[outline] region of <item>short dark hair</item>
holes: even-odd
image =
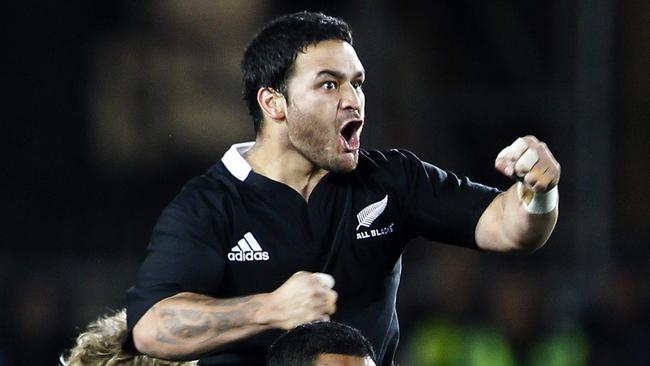
[[[286,81],[292,74],[294,62],[298,53],[304,51],[306,47],[327,40],[342,40],[352,45],[353,41],[351,30],[347,23],[340,19],[323,14],[303,11],[279,17],[272,21],[255,36],[245,50],[241,64],[243,83],[243,98],[247,104],[249,112],[253,120],[255,132],[259,131],[263,116],[262,112],[257,102],[257,93],[260,88],[268,87],[280,92],[287,97]]]
[[[357,329],[337,322],[324,322],[320,321],[301,325],[281,335],[269,348],[266,366],[301,366],[314,365],[319,355],[324,353],[363,357],[369,357],[376,362],[376,357],[372,345]]]

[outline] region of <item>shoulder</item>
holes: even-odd
[[[359,162],[355,171],[354,175],[362,187],[378,187],[383,190],[392,191],[402,191],[407,190],[412,183],[414,176],[414,172],[418,172],[418,166],[421,166],[422,162],[416,155],[409,151],[404,149],[390,149],[386,150],[360,150],[359,157]]]
[[[395,178],[404,177],[409,177],[423,173],[429,170],[436,172],[442,172],[441,169],[429,163],[422,161],[416,154],[406,149],[397,148],[386,150],[361,150],[359,159],[358,172],[363,175],[387,174]]]
[[[176,212],[177,213],[181,212],[186,215],[197,216],[212,216],[222,214],[227,214],[228,208],[233,196],[237,194],[237,189],[232,178],[227,172],[224,166],[219,162],[214,165],[203,174],[192,178],[184,185],[180,191],[167,207],[166,211]]]
[[[479,187],[480,185],[470,181],[467,177],[459,176],[454,173],[422,160],[411,151],[404,149],[391,149],[389,150],[361,150],[360,155],[358,169],[358,174],[363,178],[378,179],[384,182],[391,182],[400,186],[405,185],[412,188],[413,185],[424,184],[437,186],[442,185]]]
[[[394,148],[395,149],[381,150],[360,150],[360,163],[363,162],[368,164],[372,164],[377,166],[403,163],[407,161],[420,161],[420,159],[412,152],[406,149]]]
[[[404,149],[399,149],[382,150],[360,150],[359,163],[358,167],[360,171],[365,172],[381,170],[384,170],[392,172],[404,172],[404,170],[410,170],[423,163],[412,151]]]

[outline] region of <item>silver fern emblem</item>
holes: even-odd
[[[371,204],[366,207],[357,214],[357,217],[359,224],[356,228],[357,232],[361,226],[368,227],[382,214],[385,209],[387,205],[388,199],[388,194],[383,199],[377,202]]]

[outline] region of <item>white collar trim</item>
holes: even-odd
[[[242,155],[243,154],[252,148],[255,143],[256,142],[253,141],[249,142],[245,142],[232,145],[230,149],[224,154],[221,160],[231,174],[241,181],[244,181],[252,170],[251,166],[247,162]]]

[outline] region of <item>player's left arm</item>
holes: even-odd
[[[546,145],[533,136],[526,136],[518,139],[499,153],[495,161],[495,168],[505,175],[518,181],[505,192],[498,195],[483,212],[476,227],[475,236],[478,247],[484,250],[504,252],[513,251],[531,252],[543,246],[551,234],[557,221],[559,200],[558,187],[560,176],[560,166]]]

